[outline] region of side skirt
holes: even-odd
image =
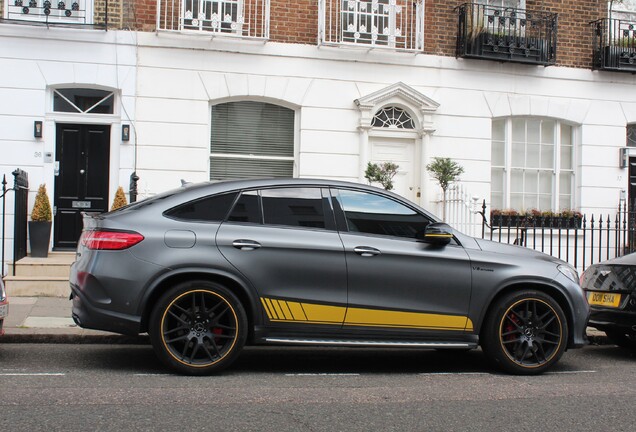
[[[356,340],[311,338],[311,339],[292,338],[282,337],[265,337],[264,342],[270,344],[312,345],[317,346],[336,346],[359,347],[413,348],[450,349],[472,349],[477,348],[478,342],[467,342],[451,341],[447,342],[437,341],[419,341],[397,340],[393,341],[381,340]]]

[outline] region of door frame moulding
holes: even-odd
[[[109,184],[108,188],[109,192],[108,200],[110,206],[110,200],[114,195],[119,184],[121,164],[121,154],[120,147],[132,145],[133,141],[124,144],[121,140],[121,124],[127,121],[121,118],[124,111],[122,107],[122,89],[96,84],[56,83],[47,86],[45,93],[45,105],[43,126],[42,151],[53,155],[53,161],[59,160],[56,151],[57,124],[87,124],[110,126],[109,157]],[[113,114],[107,114],[54,111],[54,91],[65,88],[90,89],[113,92]],[[43,172],[43,179],[50,188],[50,192],[54,197],[55,191],[54,187],[55,181],[55,163],[42,162]]]
[[[360,112],[360,122],[358,127],[359,135],[359,182],[365,183],[364,173],[371,156],[371,147],[370,138],[375,137],[407,139],[414,139],[416,147],[416,157],[419,167],[414,171],[419,171],[420,189],[425,192],[428,181],[428,174],[424,168],[428,162],[429,157],[430,137],[435,131],[433,116],[440,104],[416,90],[402,82],[398,82],[385,88],[354,100]],[[372,123],[375,115],[378,111],[389,106],[395,106],[405,110],[411,116],[416,129],[387,128],[373,127]],[[424,192],[418,200],[421,205],[424,201]]]

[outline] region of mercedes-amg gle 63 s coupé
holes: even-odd
[[[423,209],[393,193],[365,185],[334,181],[299,179],[261,179],[187,185],[105,214],[85,214],[83,231],[71,273],[73,317],[80,326],[125,334],[148,332],[157,356],[167,365],[183,373],[195,375],[214,373],[232,364],[245,344],[289,344],[451,349],[464,350],[479,347],[497,368],[516,374],[538,374],[555,365],[566,349],[584,346],[589,307],[574,269],[566,263],[529,249],[469,237],[451,228]]]

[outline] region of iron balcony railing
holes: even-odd
[[[495,60],[505,62],[514,62],[548,66],[555,64],[556,58],[557,34],[557,14],[531,10],[500,7],[474,3],[466,3],[457,7],[458,17],[458,22],[456,52],[456,57]]]
[[[593,44],[594,48],[593,57],[593,69],[621,71],[636,73],[636,23],[618,19],[609,19],[605,18],[592,22],[593,30]]]
[[[211,35],[259,39],[268,39],[270,26],[270,0],[157,0],[157,18],[156,25],[158,30],[189,32]],[[293,8],[293,2],[288,6]]]
[[[384,48],[407,51],[422,51],[424,36],[424,8],[422,0],[319,0],[319,43],[323,45],[340,45],[359,46],[367,48]]]
[[[102,23],[95,23],[94,16],[95,5],[93,0],[4,0],[4,8],[5,12],[3,21],[27,24],[42,24],[58,26],[89,26],[102,29],[107,27],[107,21],[108,0],[104,0],[105,7],[104,14],[104,19]]]

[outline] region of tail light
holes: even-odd
[[[135,232],[125,231],[104,231],[96,230],[94,231],[84,231],[81,236],[80,241],[81,244],[89,249],[100,250],[121,250],[129,248],[141,242],[145,238],[140,234]]]

